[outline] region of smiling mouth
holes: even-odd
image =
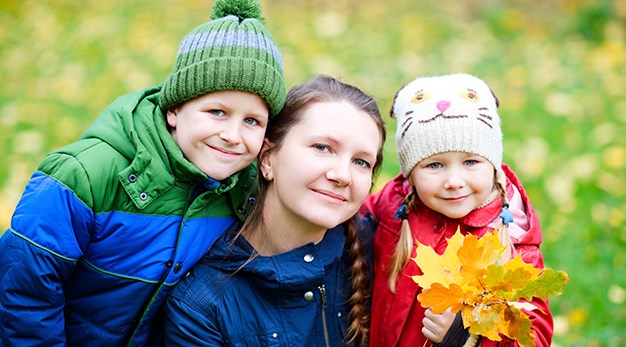
[[[347,201],[348,200],[344,197],[340,195],[336,194],[332,192],[320,190],[312,189],[314,192],[321,195],[327,199],[332,201],[336,203],[338,202],[342,203]]]
[[[230,156],[239,156],[243,154],[236,152],[232,151],[217,147],[211,146],[209,145],[208,147],[213,150],[220,153]]]
[[[442,199],[446,201],[449,202],[459,202],[464,200],[468,197],[466,196],[458,196],[460,197],[444,198]]]

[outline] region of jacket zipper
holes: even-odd
[[[330,347],[329,336],[328,332],[327,325],[325,310],[327,306],[327,299],[325,285],[318,286],[321,296],[322,312],[321,310],[322,317],[322,321],[324,334],[325,344],[328,347]]]

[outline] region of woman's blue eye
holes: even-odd
[[[319,151],[321,152],[325,152],[330,150],[330,147],[328,145],[322,144],[314,144],[313,147]]]
[[[355,163],[359,166],[367,168],[371,168],[371,164],[367,161],[362,159],[357,159],[356,158]]]

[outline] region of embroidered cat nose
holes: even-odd
[[[449,101],[445,101],[444,100],[437,102],[437,105],[436,105],[439,110],[439,111],[443,113],[449,107],[451,103]]]

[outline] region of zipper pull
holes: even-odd
[[[322,285],[318,287],[319,291],[320,291],[322,303],[322,307],[325,308],[327,307],[327,299],[325,285]]]

